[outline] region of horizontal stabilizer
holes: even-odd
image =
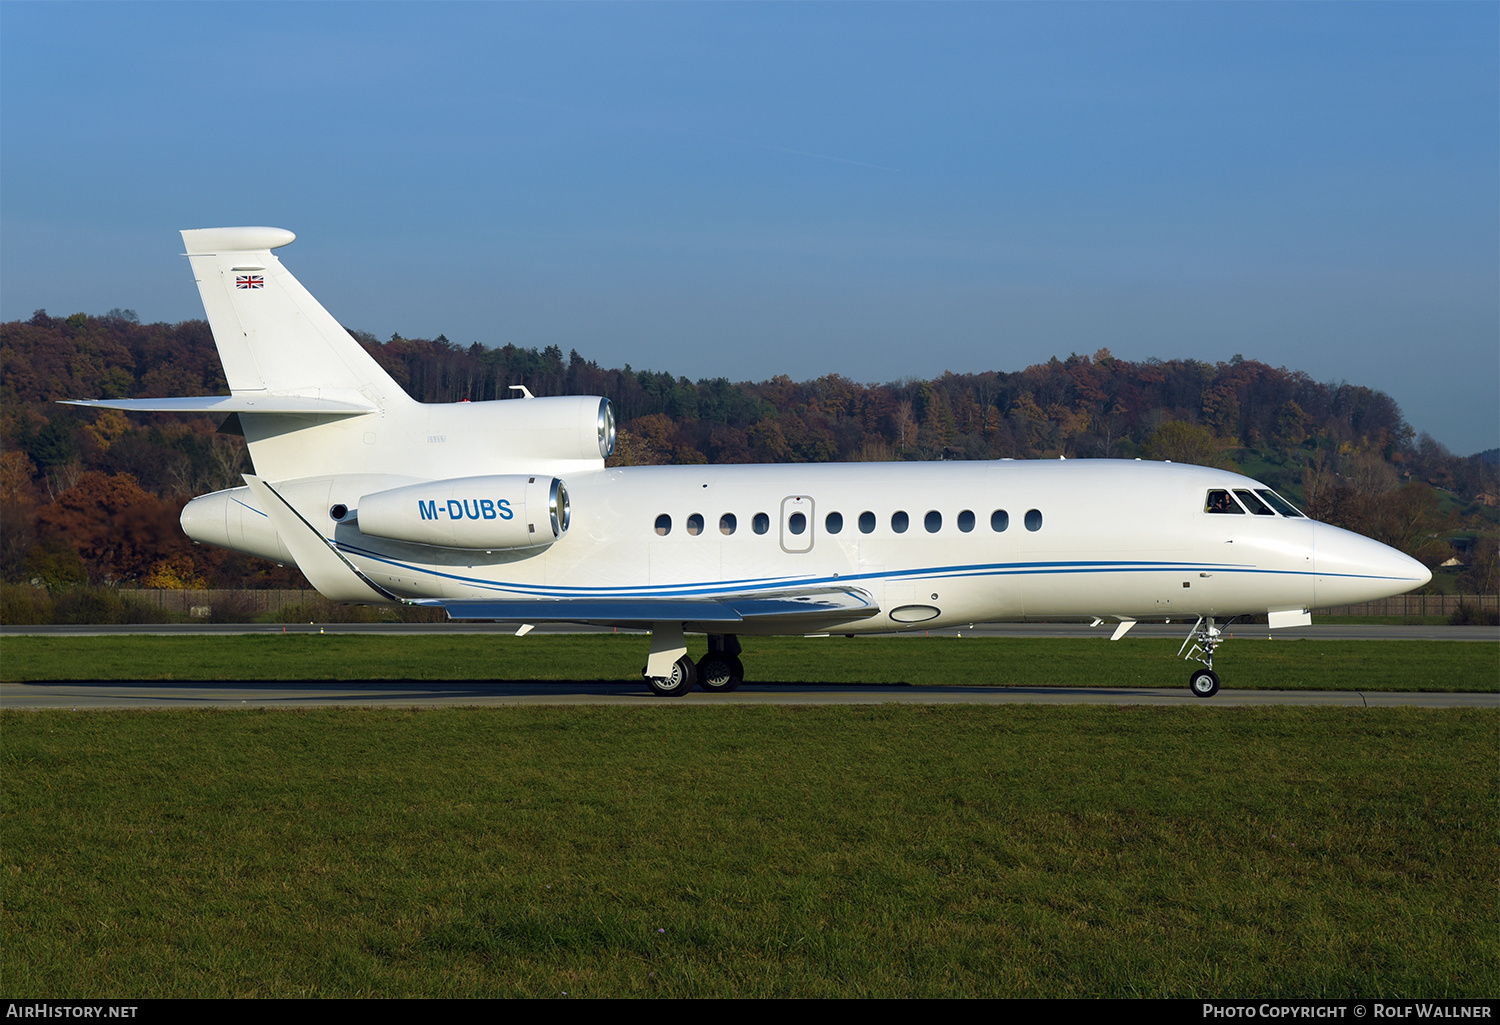
[[[482,599],[426,599],[413,603],[444,608],[450,619],[523,622],[528,623],[562,622],[619,625],[677,622],[728,624],[793,620],[845,621],[873,616],[880,610],[870,595],[857,589],[815,589],[759,595],[735,595],[712,598],[592,598],[516,600],[495,601]]]
[[[379,412],[372,406],[362,406],[354,403],[311,397],[289,396],[259,396],[252,393],[240,395],[129,399],[61,400],[63,404],[97,408],[108,408],[134,412],[154,412],[219,414],[242,413],[354,416]]]

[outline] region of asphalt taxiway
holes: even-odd
[[[655,698],[639,680],[574,682],[530,681],[99,682],[95,681],[0,683],[0,708],[26,709],[310,707],[340,705],[405,707],[608,704],[673,706],[727,704],[836,705],[887,703],[1190,705],[1209,707],[1257,705],[1305,705],[1459,707],[1500,707],[1500,693],[1222,689],[1213,699],[1197,699],[1184,688],[1031,688],[914,686],[901,684],[746,684],[733,694],[692,693],[681,699]],[[0,636],[40,635],[103,636],[122,634],[189,635],[317,632],[352,634],[514,633],[514,624],[308,624],[304,625],[172,624],[161,626],[6,627]],[[1273,639],[1477,641],[1500,641],[1500,629],[1476,627],[1334,624],[1277,631]],[[1112,624],[1095,629],[1084,623],[1000,624],[886,635],[1049,637],[1101,636]],[[1132,637],[1182,637],[1188,624],[1139,624]],[[1267,627],[1249,624],[1228,630],[1240,639],[1266,639]],[[540,626],[535,633],[599,632],[596,627]]]
[[[300,708],[325,706],[408,707],[552,705],[623,705],[669,707],[701,707],[721,705],[1018,704],[1183,705],[1207,708],[1244,706],[1461,707],[1500,708],[1500,693],[1485,693],[1223,689],[1212,699],[1195,698],[1186,688],[1025,688],[834,684],[746,684],[730,695],[695,691],[682,698],[656,698],[640,682],[405,682],[401,681],[268,683],[234,682],[61,682],[0,684],[0,709],[47,709]]]

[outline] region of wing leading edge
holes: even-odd
[[[271,414],[314,415],[345,417],[365,415],[379,412],[378,408],[341,401],[313,397],[243,394],[236,395],[132,399],[79,400],[59,400],[64,404],[93,408],[107,408],[133,412],[152,412],[224,414],[241,412]]]

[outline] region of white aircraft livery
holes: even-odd
[[[864,633],[1042,619],[1114,620],[1117,640],[1142,618],[1194,621],[1182,651],[1202,665],[1189,676],[1192,693],[1210,698],[1220,686],[1211,664],[1225,624],[1237,615],[1266,614],[1272,629],[1308,624],[1310,608],[1357,603],[1406,592],[1431,580],[1422,564],[1378,542],[1306,517],[1268,486],[1238,474],[1190,465],[1117,460],[605,467],[616,437],[611,404],[599,397],[522,397],[500,401],[423,404],[412,399],[282,265],[272,251],[295,240],[286,229],[242,226],[181,232],[231,392],[229,396],[77,402],[125,410],[237,415],[254,467],[244,486],[193,499],[182,511],[182,528],[193,540],[296,565],[324,596],[338,602],[440,606],[455,620],[579,623],[650,630],[645,680],[659,696],[734,689],[742,682],[741,635]],[[687,654],[685,633],[708,634],[708,653],[695,663]]]

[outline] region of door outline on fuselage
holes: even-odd
[[[782,551],[791,554],[804,554],[810,552],[814,543],[815,520],[814,511],[815,501],[807,496],[789,496],[782,499],[780,513],[780,530],[779,541]],[[800,513],[805,517],[806,525],[805,534],[795,534],[788,528],[791,517]]]

